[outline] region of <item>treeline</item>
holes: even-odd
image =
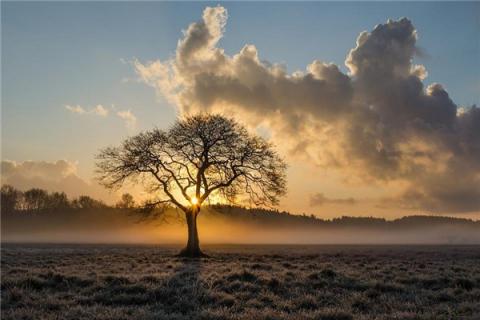
[[[367,217],[353,217],[345,216],[328,220],[305,214],[300,215],[292,214],[286,211],[281,211],[274,209],[249,208],[236,205],[212,204],[205,208],[202,216],[220,216],[231,222],[253,223],[258,225],[273,226],[302,226],[314,228],[324,226],[383,228],[397,227],[410,228],[422,226],[445,225],[464,225],[480,227],[480,221],[475,221],[468,219],[439,216],[432,216],[420,215],[408,216],[393,220],[387,220],[383,218]],[[158,214],[152,211],[143,211],[145,204],[137,206],[132,195],[127,193],[123,194],[119,202],[112,206],[86,195],[71,199],[63,192],[48,192],[42,189],[34,188],[25,191],[21,191],[9,185],[2,185],[1,190],[1,214],[22,213],[40,213],[76,211],[83,216],[82,210],[99,209],[126,209],[130,212],[135,212],[141,217],[156,218],[164,213],[160,208]],[[169,218],[170,213],[166,212],[165,219]]]
[[[0,202],[2,214],[19,213],[36,213],[55,212],[76,209],[97,209],[112,208],[100,200],[98,200],[86,195],[83,195],[73,199],[69,199],[67,195],[63,192],[51,192],[38,188],[33,188],[25,191],[21,191],[9,185],[2,185],[1,190],[1,197]],[[132,208],[136,205],[132,196],[128,193],[123,195],[121,200],[114,206],[117,208]]]
[[[445,225],[454,225],[471,226],[476,228],[480,228],[480,221],[475,221],[471,219],[459,218],[442,216],[422,215],[412,215],[390,220],[384,218],[343,216],[329,220],[319,218],[314,215],[309,215],[305,214],[299,215],[295,215],[288,212],[271,209],[248,208],[239,206],[223,205],[211,205],[213,209],[232,220],[255,221],[267,225],[283,224],[290,226],[297,226],[301,225],[311,227],[327,226],[330,227],[357,227],[380,228],[410,228],[426,226]]]

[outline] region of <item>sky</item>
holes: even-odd
[[[198,111],[228,112],[254,131],[266,132],[288,163],[288,194],[281,202],[280,208],[297,213],[312,213],[325,218],[346,215],[381,216],[391,218],[409,214],[438,214],[480,218],[480,187],[478,110],[471,107],[480,103],[480,2],[338,2],[228,2],[224,3],[194,2],[2,2],[1,113],[2,135],[2,180],[22,188],[36,186],[67,191],[74,196],[84,192],[111,202],[117,197],[93,183],[94,156],[101,147],[117,144],[130,135],[156,127],[166,128],[181,114]],[[241,98],[235,93],[242,88],[246,90]],[[364,44],[358,36],[365,31]]]

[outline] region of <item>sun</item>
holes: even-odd
[[[194,195],[191,199],[192,206],[193,205],[197,205],[198,204],[198,200]]]

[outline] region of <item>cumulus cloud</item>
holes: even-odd
[[[1,170],[2,178],[7,179],[11,178],[13,176],[19,175],[31,178],[38,178],[52,180],[59,180],[71,175],[75,175],[77,170],[76,163],[64,160],[60,160],[52,162],[42,161],[30,161],[18,162],[6,160],[1,163],[2,165]]]
[[[272,139],[288,147],[290,154],[304,157],[326,168],[336,168],[346,176],[382,182],[399,181],[406,185],[404,192],[395,200],[399,203],[407,202],[410,206],[430,211],[467,212],[480,210],[480,110],[475,106],[459,110],[443,86],[435,83],[425,86],[424,82],[428,74],[424,66],[413,64],[413,58],[421,52],[416,44],[418,33],[410,19],[389,20],[374,27],[372,31],[361,32],[354,47],[347,55],[345,63],[350,73],[344,74],[336,65],[315,60],[302,71],[288,73],[283,65],[262,61],[255,46],[248,44],[232,57],[217,45],[224,32],[228,15],[222,6],[205,9],[201,20],[190,25],[178,43],[175,56],[167,61],[134,62],[135,69],[140,79],[154,88],[176,106],[182,114],[201,111],[218,112],[237,116],[252,127],[269,128]]]
[[[352,205],[356,203],[356,200],[353,198],[330,198],[326,197],[323,193],[317,193],[310,196],[310,206],[321,206],[325,204],[335,204]]]
[[[124,110],[126,111],[121,111],[117,112],[117,116],[124,120],[125,124],[125,125],[129,130],[133,130],[136,128],[137,120],[136,116],[129,110]]]
[[[51,161],[53,162],[43,161],[28,161],[20,162],[5,160],[1,162],[1,178],[2,184],[9,184],[21,190],[26,190],[32,188],[41,188],[49,191],[66,192],[69,196],[74,197],[81,195],[89,195],[95,198],[100,198],[108,200],[112,200],[112,195],[107,194],[99,185],[85,181],[77,175],[77,163],[65,160]]]
[[[100,104],[96,106],[87,110],[87,109],[79,105],[74,106],[70,105],[65,105],[65,109],[66,109],[73,113],[80,114],[90,114],[97,115],[102,117],[106,117],[109,113],[109,110]]]

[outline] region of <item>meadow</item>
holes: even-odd
[[[309,319],[332,320],[367,319],[480,319],[480,246],[329,246],[233,245],[229,246],[219,245],[204,246],[204,250],[211,257],[198,260],[191,260],[174,256],[180,247],[172,246],[122,245],[80,245],[2,244],[1,319],[10,319]]]

